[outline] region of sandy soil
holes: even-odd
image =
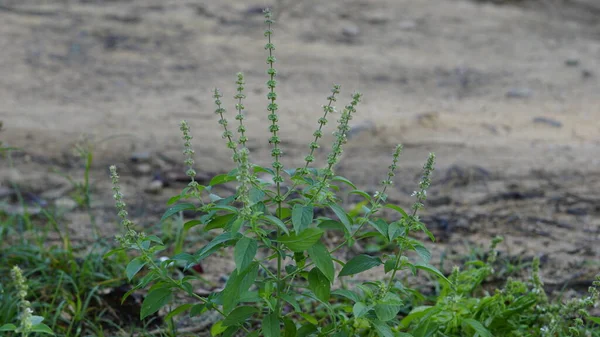
[[[479,1],[361,0],[333,1],[302,0],[283,8],[275,33],[282,134],[286,166],[294,166],[302,159],[332,82],[342,84],[341,107],[355,89],[364,93],[352,136],[338,170],[366,189],[373,190],[385,172],[395,143],[405,144],[400,176],[391,198],[409,206],[420,168],[430,151],[437,153],[438,166],[425,219],[441,240],[432,247],[438,253],[458,254],[489,241],[494,234],[508,238],[501,251],[508,256],[543,256],[545,281],[558,287],[566,281],[586,283],[600,268],[600,200],[600,5],[594,0],[538,1],[501,5]],[[0,9],[0,117],[6,129],[0,137],[6,144],[24,149],[0,164],[3,199],[12,208],[11,183],[17,182],[22,189],[50,204],[64,202],[70,184],[51,170],[57,169],[79,179],[82,175],[81,163],[71,153],[82,134],[94,143],[94,211],[106,237],[115,231],[106,166],[119,164],[134,216],[147,224],[165,208],[164,201],[183,185],[172,172],[182,172],[178,121],[186,118],[192,126],[200,171],[212,175],[232,168],[214,113],[211,91],[216,85],[232,98],[236,71],[246,72],[248,93],[247,110],[253,161],[264,164],[271,162],[266,141],[265,58],[262,17],[258,14],[265,1],[108,0],[69,1],[1,0]],[[84,211],[77,210],[66,216],[74,234],[83,239],[89,235],[89,220]],[[154,193],[145,192],[157,177],[170,185]],[[136,164],[129,159],[135,152],[143,154]],[[226,105],[233,111],[233,98]]]

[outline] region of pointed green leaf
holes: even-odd
[[[293,307],[296,312],[300,312],[301,310],[299,304],[295,298],[289,294],[282,294],[280,295],[281,299],[282,299]]]
[[[227,327],[223,325],[223,321],[218,321],[214,323],[213,324],[210,329],[210,335],[212,336],[216,336],[221,334],[227,330]]]
[[[228,326],[237,325],[244,322],[250,317],[255,314],[259,310],[257,308],[248,306],[241,306],[236,308],[230,313],[227,316],[222,322],[223,326]]]
[[[309,288],[315,295],[318,299],[326,303],[329,301],[331,284],[327,278],[319,269],[315,267],[309,273],[308,278],[309,284]]]
[[[140,312],[140,319],[143,319],[157,312],[161,308],[165,305],[169,303],[172,297],[172,292],[170,288],[158,288],[150,291],[143,301]]]
[[[188,304],[183,304],[179,306],[175,309],[170,312],[165,316],[164,321],[168,321],[172,318],[191,308],[192,308],[193,305],[190,303],[186,303]]]
[[[263,200],[265,196],[265,192],[255,187],[254,187],[250,189],[249,194],[250,206],[251,206]]]
[[[349,261],[346,264],[339,273],[338,277],[356,274],[370,269],[380,265],[383,263],[379,258],[366,255],[362,254],[354,257]]]
[[[160,220],[160,222],[162,222],[173,215],[185,210],[195,210],[196,208],[197,207],[193,204],[189,203],[182,203],[171,207],[167,209]]]
[[[323,230],[316,228],[309,228],[304,231],[298,234],[295,233],[281,237],[279,241],[287,246],[291,250],[295,252],[302,252],[313,246],[320,239],[323,234]]]
[[[55,335],[51,328],[45,324],[41,323],[39,323],[32,326],[30,332],[39,333],[43,333],[53,335]]]
[[[485,328],[479,321],[469,318],[465,318],[462,322],[473,328],[480,337],[493,337],[493,336],[490,331]]]
[[[300,233],[304,230],[308,228],[308,226],[312,223],[314,214],[314,210],[312,205],[303,206],[299,204],[295,204],[292,209],[292,222],[294,229],[296,233]]]
[[[355,293],[349,290],[345,289],[337,289],[331,293],[334,295],[344,297],[354,302],[359,302],[360,300],[359,296]]]
[[[374,310],[378,319],[384,322],[394,319],[402,308],[403,304],[399,297],[392,293],[387,293],[384,298],[378,301],[374,308]]]
[[[235,181],[236,179],[236,177],[228,174],[220,174],[212,178],[209,184],[210,186],[214,186],[220,184],[226,183],[231,181]]]
[[[258,263],[253,263],[243,272],[239,273],[237,269],[232,272],[226,284],[225,288],[222,292],[223,296],[223,311],[226,313],[230,313],[246,294],[249,288],[254,284],[257,277],[259,268]]]
[[[414,264],[414,267],[418,269],[424,270],[436,276],[450,286],[451,282],[443,275],[443,273],[433,266],[425,263],[416,263],[418,264]]]
[[[353,313],[355,317],[355,318],[359,318],[367,314],[368,311],[371,310],[371,307],[367,306],[365,303],[361,302],[356,302],[353,306]]]
[[[256,254],[258,249],[258,245],[256,240],[244,237],[238,241],[235,247],[234,254],[234,258],[237,270],[243,272],[252,262]]]
[[[378,219],[374,221],[369,220],[369,222],[377,231],[383,235],[387,242],[388,236],[388,224],[382,219]]]
[[[269,222],[277,226],[281,229],[282,229],[284,233],[289,235],[289,232],[285,224],[278,218],[273,216],[268,215],[264,215],[260,217],[260,218]]]
[[[127,279],[131,281],[136,274],[142,269],[147,262],[145,262],[141,257],[137,257],[135,258],[129,262],[126,268],[126,273]]]
[[[386,204],[384,207],[394,210],[400,213],[403,217],[408,218],[408,214],[400,207],[392,204]]]
[[[320,242],[318,242],[308,249],[308,254],[315,264],[328,279],[332,284],[335,276],[335,270],[332,258],[327,248]]]
[[[296,337],[297,331],[296,325],[295,324],[291,319],[285,318],[283,319],[284,325],[284,337]]]
[[[379,337],[394,337],[394,334],[391,329],[386,323],[381,321],[378,319],[374,319],[370,321],[373,327],[377,333]]]
[[[355,194],[360,195],[366,199],[367,201],[371,201],[372,197],[367,193],[363,191],[359,190],[354,190],[348,193],[351,194]]]
[[[348,185],[354,189],[356,190],[357,188],[351,181],[344,177],[340,176],[333,176],[335,177],[331,178],[331,181],[337,181],[342,182]]]
[[[235,214],[229,213],[231,214],[227,214],[220,216],[218,216],[214,218],[205,226],[204,230],[207,231],[214,229],[221,228],[223,228],[230,224],[237,219],[237,215]]]
[[[428,264],[431,259],[431,252],[424,246],[420,243],[416,242],[417,243],[413,242],[413,246],[415,251],[421,258],[424,262],[424,263]]]
[[[197,220],[192,220],[185,222],[183,227],[184,231],[187,231],[192,228],[198,225],[203,224],[203,221],[199,220],[195,219]]]
[[[263,318],[262,325],[263,336],[266,337],[279,337],[280,335],[280,324],[279,319],[277,314],[273,312],[267,315]]]
[[[350,219],[347,214],[339,205],[331,203],[329,206],[336,215],[340,221],[341,221],[345,228],[347,234],[351,233],[351,228],[352,224]]]
[[[0,327],[0,331],[15,331],[17,328],[17,326],[13,324],[5,324],[1,326]]]

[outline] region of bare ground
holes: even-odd
[[[459,256],[473,246],[486,245],[495,234],[507,237],[501,253],[514,257],[542,256],[545,282],[559,290],[565,283],[585,289],[600,265],[600,95],[600,7],[594,0],[560,1],[525,1],[504,5],[456,0],[304,1],[283,8],[275,35],[285,165],[294,166],[301,162],[332,82],[342,84],[341,107],[354,89],[364,94],[351,139],[337,170],[367,190],[374,190],[384,175],[395,143],[405,144],[400,175],[390,198],[408,207],[420,169],[429,152],[436,152],[438,163],[428,207],[423,216],[440,241],[432,246],[437,255]],[[164,202],[185,184],[177,181],[182,170],[178,121],[186,118],[192,126],[199,170],[208,175],[228,171],[232,166],[214,115],[211,91],[216,85],[232,98],[236,71],[246,72],[249,97],[247,101],[252,159],[264,165],[270,162],[266,139],[265,58],[262,18],[257,12],[266,2],[146,0],[65,1],[0,1],[0,120],[4,121],[3,143],[25,149],[0,163],[0,196],[10,211],[17,211],[11,184],[18,183],[33,207],[36,202],[64,205],[70,184],[53,169],[81,178],[82,164],[71,153],[82,134],[94,143],[93,187],[94,213],[104,236],[108,238],[117,232],[106,166],[119,165],[133,216],[148,227],[165,208]],[[83,241],[90,236],[89,217],[78,208],[65,216],[73,235]],[[151,193],[146,190],[157,179],[168,185]],[[133,153],[144,155],[137,163],[130,160]],[[233,99],[226,100],[232,119]],[[323,161],[326,148],[318,156]]]

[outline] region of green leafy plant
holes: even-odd
[[[19,309],[19,325],[11,324],[5,324],[0,327],[0,331],[8,332],[13,331],[19,334],[23,337],[27,337],[35,333],[41,333],[54,335],[51,329],[45,324],[41,322],[45,319],[41,316],[33,315],[33,311],[31,308],[31,303],[26,299],[28,288],[27,281],[23,275],[21,270],[18,266],[14,266],[11,271],[11,275],[16,289],[16,296]]]
[[[395,205],[388,204],[386,190],[391,185],[402,149],[400,145],[393,151],[391,163],[381,189],[373,195],[359,189],[347,179],[335,174],[335,167],[341,158],[352,119],[362,96],[356,92],[340,114],[333,144],[324,168],[311,168],[329,116],[337,112],[334,105],[341,88],[335,84],[325,106],[303,167],[285,170],[279,128],[278,101],[271,11],[265,11],[268,88],[267,116],[273,162],[270,168],[251,164],[244,121],[244,75],[238,73],[236,100],[237,140],[227,119],[221,92],[215,88],[213,97],[227,147],[232,151],[235,168],[231,172],[214,177],[206,187],[196,182],[190,130],[186,121],[181,123],[190,183],[181,194],[171,199],[163,220],[184,210],[196,212],[199,216],[183,225],[187,230],[200,225],[203,230],[221,232],[211,242],[193,254],[183,252],[159,263],[156,254],[166,248],[158,237],[138,232],[128,218],[115,166],[111,167],[116,203],[126,233],[118,238],[123,249],[132,249],[140,254],[127,266],[127,276],[131,279],[145,266],[148,271],[135,288],[151,286],[142,306],[142,316],[150,315],[172,301],[174,290],[184,291],[199,303],[177,307],[171,313],[189,310],[194,315],[213,309],[222,315],[222,320],[213,326],[213,333],[229,336],[240,330],[252,335],[279,336],[282,330],[288,337],[310,333],[345,335],[371,330],[382,336],[390,336],[395,318],[403,303],[402,287],[397,286],[396,273],[401,270],[422,270],[448,282],[442,273],[428,263],[431,255],[422,243],[410,236],[410,232],[423,231],[433,238],[417,215],[425,200],[434,167],[435,156],[430,153],[411,211],[407,212]],[[193,293],[193,275],[175,279],[167,266],[176,263],[189,268],[217,251],[232,248],[236,267],[230,275],[224,290],[205,297]],[[374,236],[397,247],[395,253],[376,256],[361,254],[344,262],[335,256],[336,252],[356,242]],[[332,285],[339,279],[359,274],[380,265],[384,267],[389,281],[366,282],[357,290],[344,289],[332,290]],[[357,212],[348,212],[341,205],[341,195],[347,192],[364,198],[363,207]],[[238,185],[237,194],[226,197],[217,195],[213,188],[218,185],[236,181]],[[345,298],[355,302],[352,314],[334,310],[332,303]],[[330,248],[324,238],[325,231],[336,231],[345,238],[341,244]],[[398,213],[397,219],[391,222],[376,216],[384,208]],[[420,258],[416,263],[407,257],[407,251],[415,251]],[[257,178],[258,173],[270,176],[269,180]],[[351,187],[349,191],[342,190],[343,185]],[[314,308],[303,312],[301,308]]]
[[[215,233],[212,239],[197,252],[186,252],[180,239],[172,257],[158,258],[168,248],[159,237],[137,231],[127,212],[115,166],[110,167],[116,206],[125,234],[117,237],[121,247],[108,254],[126,250],[137,252],[126,268],[127,277],[136,283],[133,290],[149,288],[141,309],[142,319],[166,307],[166,321],[187,311],[191,317],[216,311],[218,319],[212,322],[212,336],[381,336],[567,336],[589,332],[588,328],[597,321],[584,310],[598,301],[598,290],[591,287],[589,297],[566,303],[548,301],[539,278],[539,260],[533,262],[533,278],[530,284],[510,279],[504,288],[489,294],[482,285],[493,272],[499,238],[494,240],[486,261],[476,260],[467,263],[463,271],[456,267],[449,278],[430,264],[431,253],[413,234],[422,232],[433,241],[433,237],[417,214],[424,207],[436,157],[431,153],[424,166],[418,189],[412,195],[417,199],[408,211],[387,202],[387,189],[392,185],[402,148],[399,144],[392,153],[389,168],[379,191],[371,194],[359,189],[349,179],[335,174],[336,164],[340,161],[353,117],[362,98],[361,93],[355,93],[339,115],[331,149],[324,168],[314,167],[321,139],[329,119],[336,111],[340,85],[334,85],[328,97],[302,167],[290,169],[284,166],[279,124],[277,87],[271,11],[265,12],[267,64],[267,115],[272,164],[266,167],[252,163],[245,120],[245,80],[242,72],[237,75],[235,126],[228,122],[222,92],[215,88],[213,95],[223,139],[230,150],[235,168],[229,172],[213,177],[206,186],[196,181],[191,131],[187,122],[181,121],[180,128],[183,134],[185,162],[190,182],[182,192],[169,200],[161,223],[177,215],[183,223],[180,238],[193,228]],[[199,276],[177,273],[170,267],[177,264],[188,270],[217,252],[230,256],[235,264],[223,289],[204,296],[193,291]],[[417,275],[419,271],[438,280],[440,293],[427,296],[400,279],[398,275]],[[360,241],[375,238],[379,245],[394,248],[388,252],[376,249],[376,254],[359,254],[345,261],[340,253]],[[344,208],[342,200],[347,193],[363,198],[358,207],[349,211]],[[383,269],[384,279],[360,279],[360,275],[376,267]],[[236,194],[220,195],[219,185],[237,183]],[[342,237],[342,243],[332,245],[325,238],[329,230]],[[182,303],[176,300],[175,292],[187,293],[189,300]],[[192,220],[182,221],[182,211],[195,214]],[[383,217],[383,208],[396,216]],[[359,280],[353,288],[347,280]]]

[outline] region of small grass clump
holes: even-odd
[[[149,288],[139,315],[144,318],[167,307],[167,322],[186,311],[191,316],[201,316],[210,311],[220,317],[213,322],[210,333],[214,336],[381,336],[598,336],[598,318],[591,317],[586,310],[598,302],[598,282],[590,289],[590,296],[564,303],[549,301],[539,279],[539,261],[534,261],[531,281],[523,282],[510,279],[503,288],[489,294],[481,286],[492,273],[499,239],[495,239],[486,261],[476,260],[454,270],[448,277],[430,263],[431,253],[414,234],[420,231],[435,240],[417,214],[424,206],[434,169],[435,154],[428,155],[418,187],[414,193],[415,201],[408,210],[387,202],[387,190],[393,183],[402,150],[401,144],[392,150],[388,171],[384,172],[380,190],[372,194],[359,189],[349,180],[336,174],[336,166],[341,158],[352,120],[362,99],[360,92],[352,94],[349,102],[338,112],[335,105],[342,87],[334,85],[328,98],[303,164],[300,168],[286,168],[280,133],[279,101],[272,14],[267,10],[265,14],[266,31],[267,95],[266,114],[272,162],[268,167],[252,163],[245,123],[245,81],[243,73],[237,75],[235,126],[229,122],[221,90],[214,89],[215,113],[223,130],[222,136],[232,154],[234,168],[229,173],[217,175],[205,186],[195,179],[196,175],[191,131],[187,122],[181,122],[180,128],[183,134],[185,162],[190,183],[180,194],[170,199],[163,221],[183,211],[195,213],[195,217],[183,224],[184,233],[195,228],[215,232],[214,238],[194,253],[179,252],[167,258],[158,258],[168,248],[158,236],[139,232],[127,213],[116,167],[110,167],[117,210],[125,233],[117,238],[122,247],[115,251],[130,250],[137,254],[126,267],[127,278],[137,281],[134,289]],[[188,270],[216,252],[229,253],[235,264],[223,289],[204,295],[194,292],[199,276],[174,273],[170,266],[179,265]],[[359,241],[374,238],[383,245],[395,247],[387,253],[359,254],[345,261],[339,253]],[[313,167],[325,128],[333,114],[338,114],[334,140],[323,167]],[[427,296],[397,276],[410,274],[417,276],[420,271],[438,281],[439,293]],[[385,279],[368,279],[350,287],[350,278],[377,267],[382,268]],[[341,204],[346,192],[363,198],[357,209],[348,212]],[[220,195],[216,186],[233,182],[238,185],[234,195]],[[343,238],[341,243],[333,245],[325,239],[328,230]],[[391,218],[381,217],[383,208],[395,212],[396,216]],[[190,299],[182,302],[174,295],[180,291]],[[178,334],[170,329],[163,333]],[[144,269],[143,277],[135,277]]]

